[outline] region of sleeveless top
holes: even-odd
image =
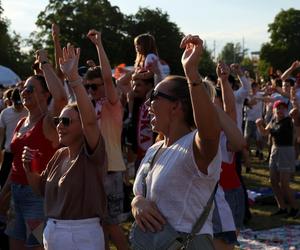
[[[182,137],[170,146],[166,148],[157,160],[152,168],[146,177],[147,193],[146,198],[156,203],[159,210],[176,231],[190,233],[194,224],[199,217],[210,196],[213,191],[217,181],[219,180],[221,165],[221,153],[219,149],[214,158],[208,166],[208,174],[204,174],[199,170],[194,158],[193,145],[196,130]],[[149,148],[141,164],[137,174],[133,189],[135,195],[142,195],[142,186],[143,172],[151,156],[163,142],[161,141]],[[212,223],[212,213],[210,213],[199,234],[213,234]]]
[[[17,134],[20,129],[26,118],[21,119],[16,128],[11,143],[11,151],[13,154],[12,170],[11,177],[11,181],[17,184],[28,185],[27,177],[23,168],[22,157],[22,153],[25,145],[26,146],[32,149],[38,149],[40,153],[37,158],[37,163],[34,170],[40,173],[46,168],[47,164],[57,149],[52,147],[52,142],[46,138],[43,132],[43,116],[32,128],[22,135],[18,137]]]

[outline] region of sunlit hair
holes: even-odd
[[[100,66],[94,66],[96,67],[92,67],[88,68],[88,69],[85,74],[85,79],[88,80],[94,80],[96,78],[101,78],[102,80],[102,74]]]
[[[77,102],[73,102],[68,104],[63,108],[66,109],[72,109],[75,110],[79,115],[79,110]]]
[[[44,92],[50,93],[49,94],[49,96],[47,100],[47,105],[49,105],[51,101],[52,97],[51,93],[49,91],[45,78],[43,75],[35,75],[31,76],[31,77],[39,82]]]
[[[193,110],[190,95],[187,79],[184,77],[175,75],[171,75],[166,77],[163,81],[165,82],[166,81],[171,83],[169,86],[170,94],[178,99],[182,104],[183,111],[184,115],[184,118],[186,122],[191,128],[195,128],[195,124],[193,114]],[[215,89],[213,85],[210,81],[205,80],[203,83],[204,86],[207,91],[207,93],[212,101],[214,100],[216,94]]]
[[[136,37],[135,36],[134,43],[135,45],[139,45],[140,46],[142,51],[140,52],[141,53],[137,52],[136,56],[135,65],[133,66],[137,67],[141,65],[144,66],[144,62],[147,55],[151,53],[158,55],[155,39],[151,34],[147,33],[143,34],[141,34]]]

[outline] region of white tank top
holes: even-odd
[[[208,168],[208,174],[206,175],[199,170],[195,161],[193,151],[193,144],[196,130],[182,137],[164,151],[156,161],[152,169],[148,174],[146,179],[147,189],[146,198],[155,202],[159,210],[170,224],[178,231],[183,232],[190,233],[194,224],[202,212],[220,176],[221,162],[221,153],[220,148]],[[158,142],[149,148],[141,164],[136,177],[133,189],[135,195],[142,195],[143,191],[142,186],[143,170],[151,156],[155,153],[157,149],[163,142]],[[200,234],[212,234],[212,213],[210,213],[207,220],[199,233]]]

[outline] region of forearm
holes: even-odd
[[[187,80],[189,84],[189,88],[193,110],[194,120],[198,131],[199,137],[203,140],[213,140],[218,139],[220,131],[220,126],[218,116],[214,106],[209,96],[208,95],[197,69],[190,69],[186,74]],[[195,86],[191,85],[195,82]]]
[[[235,99],[232,88],[231,87],[228,81],[229,80],[222,80],[221,78],[221,89],[222,93],[223,105],[224,110],[235,123],[236,121],[237,116],[236,112]]]
[[[32,172],[26,172],[26,174],[27,180],[29,184],[34,192],[35,193],[41,196],[42,196],[41,189],[41,177],[38,173]]]
[[[54,49],[55,63],[55,67],[58,75],[62,82],[64,79],[64,75],[60,69],[59,62],[59,58],[62,58],[63,56],[63,54],[59,39],[59,37],[55,36],[53,36]]]
[[[243,148],[246,144],[246,142],[241,132],[237,126],[235,121],[224,112],[223,110],[216,106],[216,111],[217,109],[219,119],[220,121],[221,127],[225,134],[230,146],[230,149],[235,152],[242,150]]]
[[[54,109],[50,111],[55,115],[58,115],[63,107],[67,104],[67,96],[66,94],[62,83],[55,72],[50,63],[48,63],[43,65],[43,70],[46,81],[49,91],[50,92],[52,96],[53,108]]]
[[[284,81],[289,78],[294,69],[291,67],[289,68],[282,74],[280,78],[281,78],[282,81]]]
[[[104,80],[105,93],[107,98],[111,104],[115,104],[119,99],[117,92],[117,90],[113,83],[112,77],[111,68],[110,64],[104,49],[102,43],[100,43],[97,45],[97,49],[99,61],[102,72],[103,82]]]
[[[238,75],[238,78],[242,86],[242,88],[244,88],[248,93],[249,94],[251,88],[251,84],[249,80],[242,74]]]

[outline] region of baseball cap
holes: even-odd
[[[279,105],[283,105],[285,108],[289,108],[288,107],[287,103],[282,100],[278,100],[276,101],[275,101],[273,105],[273,109],[279,108],[278,107]]]

